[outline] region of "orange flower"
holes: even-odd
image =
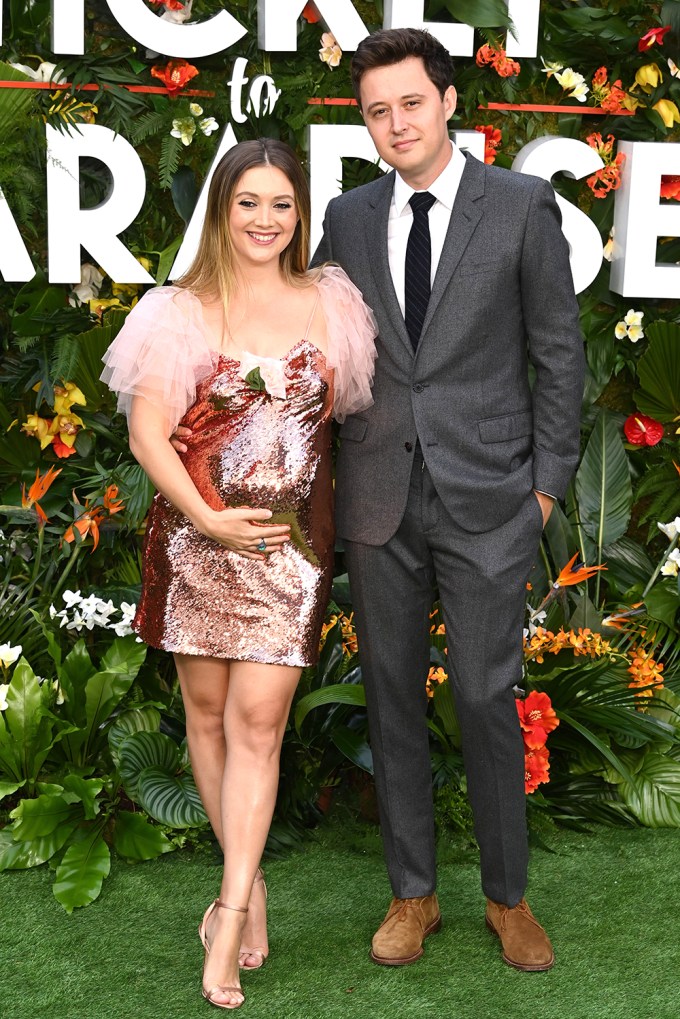
[[[476,53],[476,63],[480,67],[490,64],[497,73],[502,77],[509,77],[520,74],[521,69],[520,64],[516,61],[512,60],[507,57],[505,49],[500,46],[493,47],[488,44],[483,44]]]
[[[616,114],[627,108],[625,104],[627,98],[626,93],[623,89],[621,80],[619,78],[611,84],[609,94],[603,98],[600,104],[602,110],[607,113],[612,114]]]
[[[119,488],[115,485],[110,485],[106,490],[103,499],[103,505],[110,515],[123,511],[125,507],[123,501],[117,499]]]
[[[516,698],[516,703],[525,745],[529,749],[538,749],[544,746],[549,732],[553,731],[559,724],[559,720],[553,710],[549,696],[544,693],[533,691],[523,700]]]
[[[357,653],[358,648],[357,639],[353,624],[353,612],[348,618],[344,613],[332,615],[327,623],[323,623],[321,635],[321,645],[322,647],[328,634],[336,625],[340,625],[342,637],[343,652],[348,657]]]
[[[600,88],[606,84],[608,80],[608,71],[606,67],[602,66],[597,70],[593,76],[592,82],[594,89]]]
[[[549,781],[549,750],[545,746],[538,749],[528,749],[525,753],[525,793],[529,794],[535,791],[539,784],[544,783]]]
[[[61,459],[67,458],[75,454],[76,450],[74,445],[70,446],[63,441],[60,434],[55,434],[52,440],[52,449],[56,456]]]
[[[82,539],[91,534],[93,539],[93,544],[92,553],[97,548],[99,540],[99,526],[105,517],[105,513],[103,507],[90,507],[89,500],[86,500],[85,506],[85,510],[66,531],[63,536],[63,540],[71,544],[75,539],[75,531],[77,531]]]
[[[588,628],[579,628],[576,632],[572,630],[566,631],[561,627],[557,634],[538,626],[533,634],[524,639],[524,652],[527,659],[533,659],[539,664],[543,663],[545,654],[558,654],[564,650],[572,651],[575,657],[582,656],[587,656],[593,659],[605,656],[612,658],[616,657],[616,651],[612,648],[611,644],[598,633],[594,633]]]
[[[198,69],[183,59],[169,60],[166,66],[156,65],[151,68],[151,75],[161,80],[167,89],[170,96],[174,97],[183,89],[192,78],[199,74]]]
[[[316,6],[313,2],[308,2],[302,12],[302,16],[308,23],[313,24],[317,23],[321,17]]]
[[[476,125],[474,130],[485,135],[485,146],[484,161],[488,164],[493,164],[496,157],[496,151],[500,144],[502,136],[501,131],[489,124],[487,125]]]
[[[35,480],[26,493],[26,487],[22,484],[22,508],[27,509],[35,509],[41,527],[47,522],[48,518],[40,506],[39,501],[46,493],[57,476],[61,473],[61,469],[57,469],[52,466],[48,470],[43,476],[40,476],[39,469],[36,470],[36,476]]]
[[[436,687],[448,679],[448,675],[442,667],[431,667],[428,676],[426,683],[426,691],[428,697],[432,697]]]
[[[648,698],[653,696],[654,690],[663,689],[663,678],[661,674],[664,668],[663,663],[657,663],[653,658],[650,652],[641,647],[634,648],[632,663],[627,671],[631,675],[632,679],[628,686],[635,689],[635,697]]]
[[[680,200],[680,175],[663,175],[661,179],[661,186],[660,197],[666,199],[673,199]]]
[[[601,565],[590,567],[586,566],[584,563],[575,565],[578,554],[577,552],[561,571],[552,587],[564,587],[580,583],[586,580],[599,571],[608,569],[605,565]]]

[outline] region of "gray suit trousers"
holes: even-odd
[[[527,579],[537,551],[542,527],[541,507],[531,491],[518,514],[494,530],[474,534],[461,528],[448,514],[436,491],[421,455],[416,455],[405,514],[395,535],[381,547],[344,541],[367,698],[370,733],[386,861],[394,894],[398,899],[432,894],[436,883],[434,828],[425,685],[429,669],[429,619],[435,584],[439,589],[447,635],[448,671],[461,729],[468,789],[481,856],[482,887],[487,897],[512,907],[525,895],[528,856],[524,788],[524,751],[512,686],[521,682],[523,625]]]

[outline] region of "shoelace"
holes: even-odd
[[[527,904],[522,902],[515,907],[511,908],[506,906],[501,912],[500,925],[501,932],[504,932],[506,928],[508,915],[512,912],[519,911],[535,926],[540,928],[540,925],[531,913]]]

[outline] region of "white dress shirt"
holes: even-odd
[[[426,190],[436,198],[428,214],[431,240],[431,285],[434,280],[444,244],[453,206],[465,164],[465,158],[457,147],[452,142],[452,157],[440,175]],[[397,172],[388,221],[388,253],[390,270],[401,311],[405,315],[405,267],[406,249],[414,215],[409,202],[415,191]]]

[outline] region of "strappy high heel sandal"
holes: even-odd
[[[241,987],[228,987],[220,985],[216,985],[207,991],[202,985],[201,991],[203,998],[215,1007],[227,1010],[234,1010],[241,1007],[245,1001],[245,996]],[[206,960],[210,952],[210,946],[207,939],[207,923],[216,907],[243,913],[248,913],[247,907],[232,907],[217,899],[208,907],[198,930],[198,934],[205,951]],[[217,993],[237,993],[242,995],[242,1001],[232,1004],[216,1001],[213,996]]]
[[[268,952],[264,948],[258,947],[251,948],[241,947],[239,954],[239,958],[245,956],[254,956],[260,960],[256,966],[250,966],[242,965],[239,961],[239,968],[245,971],[252,971],[262,968],[268,956]],[[253,884],[262,883],[265,897],[265,911],[264,922],[266,931],[266,912],[267,888],[264,877],[264,871],[259,867]]]

